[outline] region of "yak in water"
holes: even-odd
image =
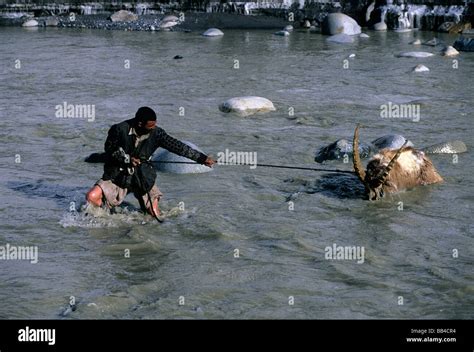
[[[437,172],[430,159],[426,156],[424,152],[406,146],[406,140],[402,147],[397,150],[382,149],[368,162],[365,172],[362,165],[359,153],[355,152],[353,156],[353,164],[355,172],[360,181],[364,184],[366,197],[370,200],[375,200],[379,199],[388,193],[394,193],[420,185],[425,185],[439,183],[443,181],[442,177]],[[357,126],[354,133],[354,137],[353,141],[354,151],[358,151],[359,135],[359,126]]]

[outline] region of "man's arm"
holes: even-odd
[[[208,158],[205,154],[198,151],[194,149],[182,142],[177,139],[172,137],[166,133],[163,129],[159,128],[158,134],[157,138],[159,138],[160,146],[175,154],[182,156],[195,161],[200,164],[205,164]]]

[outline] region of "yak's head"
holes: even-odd
[[[387,184],[387,179],[392,169],[396,163],[408,141],[406,141],[403,145],[395,154],[388,164],[383,162],[382,159],[374,159],[369,162],[366,172],[363,168],[358,150],[359,134],[359,125],[355,128],[353,143],[353,164],[355,172],[360,181],[364,184],[365,188],[366,196],[369,200],[377,200],[384,196],[384,188]]]

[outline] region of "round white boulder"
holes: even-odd
[[[181,156],[179,156],[164,149],[161,149],[153,155],[151,160],[157,171],[173,173],[179,174],[202,173],[212,171],[212,169],[206,166],[199,164],[186,164],[181,162],[190,162],[194,163],[194,161]],[[184,143],[197,150],[202,152],[197,146],[192,143],[187,141],[183,141]]]
[[[387,29],[387,24],[384,22],[378,22],[380,23],[376,23],[373,27],[374,30],[377,31],[386,31]]]
[[[244,97],[237,97],[229,99],[219,105],[219,110],[225,113],[234,112],[242,116],[246,116],[258,113],[264,113],[276,110],[272,102],[266,98],[254,96],[246,96]]]
[[[37,23],[39,22],[33,19],[31,19],[27,21],[22,24],[23,27],[37,27],[39,23]]]
[[[416,73],[423,72],[428,72],[430,71],[429,68],[424,65],[420,64],[416,66],[413,70],[413,72],[418,72]]]
[[[283,30],[288,32],[292,32],[294,29],[295,28],[291,25],[286,25],[288,26],[285,26]]]
[[[361,38],[370,38],[370,36],[365,33],[362,33],[358,36]]]
[[[422,44],[420,39],[416,39],[411,42],[409,43],[412,45],[420,45]]]
[[[348,16],[344,14],[340,13],[330,13],[324,20],[322,26],[322,33],[332,35],[340,34],[353,35],[357,35],[361,33],[361,28],[355,20]]]
[[[207,30],[201,35],[208,37],[213,37],[222,36],[225,34],[222,31],[216,28],[211,28]]]

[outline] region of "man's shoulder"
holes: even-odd
[[[161,136],[167,134],[165,130],[162,128],[157,126],[153,131],[154,134],[158,136]]]
[[[132,124],[133,119],[129,119],[113,125],[112,124],[111,129],[114,129],[118,131],[124,131],[128,132]]]

